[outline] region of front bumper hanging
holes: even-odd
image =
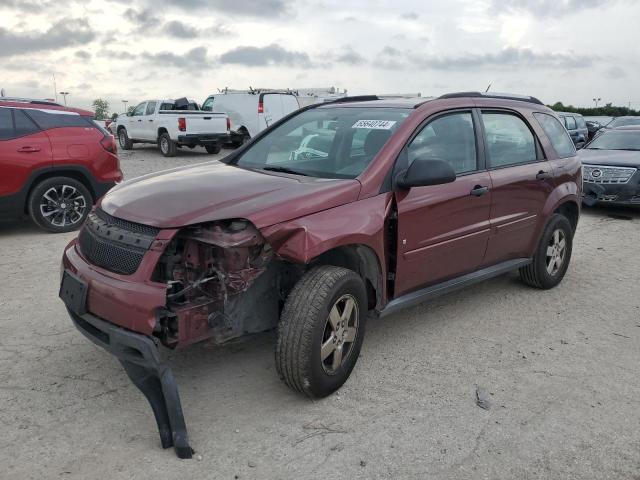
[[[76,313],[70,307],[69,303],[64,299],[74,324],[88,339],[116,356],[124,368],[128,376],[144,395],[150,404],[156,420],[163,449],[173,446],[177,456],[182,459],[191,458],[194,451],[190,446],[177,386],[172,371],[161,359],[158,347],[151,338],[124,329],[100,319],[88,313]],[[64,293],[61,288],[61,298]]]

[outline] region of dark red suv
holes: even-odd
[[[28,101],[0,101],[0,217],[11,217],[29,214],[37,225],[51,232],[64,232],[76,229],[82,224],[95,201],[122,179],[114,138],[91,120],[92,112],[67,108],[53,103]]]
[[[312,397],[324,397],[342,386],[355,366],[364,337],[367,315],[384,315],[517,268],[524,283],[542,290],[560,283],[569,265],[581,201],[581,166],[570,137],[553,112],[535,98],[461,93],[433,99],[380,100],[375,97],[358,97],[307,107],[283,119],[222,160],[135,179],[113,188],[90,215],[77,240],[71,241],[64,253],[60,295],[80,332],[118,357],[133,382],[142,390],[153,407],[164,448],[173,445],[181,458],[191,455],[177,389],[170,369],[161,359],[161,352],[207,339],[219,344],[243,335],[278,327],[275,357],[278,374],[289,387]]]

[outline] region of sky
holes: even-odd
[[[490,83],[492,91],[534,95],[549,105],[557,101],[578,106],[594,106],[593,99],[640,108],[640,0],[457,0],[441,1],[407,0],[98,0],[0,0],[0,85],[6,95],[53,99],[55,92],[68,91],[68,104],[88,108],[95,97],[109,100],[112,112],[124,111],[123,99],[133,105],[146,99],[190,97],[199,102],[222,88],[318,88],[334,86],[354,94],[419,93],[423,96],[435,96],[454,91],[484,91]]]

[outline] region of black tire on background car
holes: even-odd
[[[313,398],[325,397],[340,388],[348,378],[356,363],[364,337],[368,304],[364,283],[359,275],[348,269],[332,266],[319,266],[308,271],[297,283],[287,298],[280,320],[275,354],[276,368],[281,379],[292,389]]]
[[[118,138],[120,147],[125,150],[131,150],[133,147],[133,143],[129,137],[125,128],[121,128],[118,132]]]
[[[36,185],[31,192],[28,201],[28,211],[34,223],[44,230],[56,233],[68,232],[78,229],[83,223],[92,207],[93,199],[87,188],[80,181],[67,177],[53,177],[44,180]]]
[[[561,282],[568,268],[572,252],[573,230],[570,222],[564,215],[555,214],[549,219],[533,258],[532,263],[519,269],[521,280],[528,285],[536,288],[545,289],[553,288]]]
[[[221,147],[219,144],[215,144],[211,145],[208,144],[204,146],[208,154],[217,154],[221,151]]]
[[[170,137],[167,132],[162,133],[158,139],[158,146],[162,154],[166,157],[174,157],[176,154],[177,148],[176,144]]]
[[[239,133],[241,133],[241,137],[237,140],[232,143],[232,148],[238,148],[251,140],[251,137],[247,130],[243,128],[239,130]]]

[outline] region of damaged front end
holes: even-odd
[[[133,382],[147,398],[155,415],[163,448],[173,447],[179,458],[191,458],[192,454],[177,387],[171,370],[162,357],[159,343],[171,349],[183,347],[208,338],[217,345],[243,335],[272,329],[276,326],[284,299],[298,275],[297,267],[277,259],[271,247],[253,224],[245,219],[233,219],[186,227],[163,236],[162,231],[151,236],[146,232],[124,231],[122,225],[101,223],[94,233],[101,239],[110,239],[148,247],[132,281],[121,276],[108,281],[108,294],[92,274],[91,268],[83,265],[75,249],[68,249],[63,260],[63,272],[60,294],[77,328],[92,341],[116,356]],[[137,312],[149,308],[150,299],[158,299],[156,292],[161,284],[166,285],[165,303],[151,310],[151,318],[146,331],[109,321],[114,312],[124,311]],[[143,298],[137,294],[134,285],[145,285],[147,296]],[[106,256],[102,268],[109,270],[108,260]],[[117,298],[119,303],[117,311],[112,305]],[[87,254],[79,245],[86,263]],[[137,308],[137,300],[145,307]]]
[[[154,272],[153,281],[167,283],[167,299],[166,308],[159,312],[154,335],[169,347],[183,346],[209,338],[219,344],[247,333],[263,331],[273,327],[277,321],[279,304],[273,294],[277,286],[276,266],[272,265],[273,251],[253,224],[245,220],[237,219],[185,228],[176,235],[166,248]]]

